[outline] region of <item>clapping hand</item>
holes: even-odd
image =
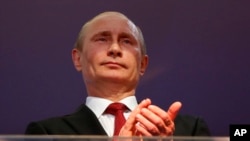
[[[123,127],[120,132],[119,136],[169,136],[173,135],[175,129],[174,120],[178,113],[182,105],[180,102],[175,102],[171,105],[167,111],[166,111],[155,105],[152,105],[150,99],[145,99],[139,104],[135,110],[134,109]]]

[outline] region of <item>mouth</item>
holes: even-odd
[[[111,61],[106,61],[108,62],[102,62],[101,65],[107,66],[113,68],[122,67],[123,68],[127,68],[125,64],[120,63]]]

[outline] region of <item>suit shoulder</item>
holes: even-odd
[[[41,120],[35,121],[30,122],[26,128],[25,134],[50,134],[54,132],[52,131],[55,131],[63,129],[62,127],[66,127],[68,126],[64,119],[73,115],[67,115],[63,116],[53,117]]]
[[[69,114],[61,116],[54,117],[48,118],[41,120],[33,121],[29,123],[26,129],[26,134],[57,134],[70,133],[74,133],[74,131],[72,128],[72,122],[77,122],[81,121],[81,119],[87,118],[87,113],[86,115],[83,107],[83,109],[79,108],[76,112]]]
[[[36,121],[35,122],[42,124],[57,124],[59,122],[65,122],[65,120],[72,119],[82,118],[86,116],[84,115],[89,115],[85,113],[87,113],[91,111],[89,110],[88,109],[85,105],[81,105],[75,112],[68,114],[65,115],[52,117]]]
[[[45,125],[48,124],[57,124],[59,122],[63,122],[65,118],[71,117],[73,115],[71,114],[66,114],[68,115],[59,116],[51,117],[40,120],[34,121],[33,122]]]

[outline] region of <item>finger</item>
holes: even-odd
[[[148,109],[152,112],[159,117],[164,120],[169,119],[169,117],[166,111],[155,105],[152,105],[148,106]]]
[[[141,109],[145,107],[149,107],[147,106],[151,104],[151,100],[150,99],[146,99],[144,100],[140,103],[139,104],[136,108],[136,109],[132,111],[126,122],[127,123],[131,124],[132,125],[136,123],[135,118],[136,115],[140,113]]]
[[[136,124],[136,129],[139,134],[140,132],[140,135],[147,136],[169,136],[173,135],[173,134],[175,130],[174,122],[170,122],[172,123],[168,126],[166,126],[163,128],[164,129],[160,131],[156,129],[153,129],[157,127],[155,127],[151,129],[149,127],[144,121],[144,123],[138,122],[138,124]]]
[[[165,128],[166,124],[164,123],[165,119],[166,121],[170,121],[169,120],[167,113],[163,110],[161,109],[156,106],[152,105],[151,105],[149,106],[147,107],[149,108],[144,108],[141,110],[141,114],[154,125],[160,130],[165,130]]]
[[[151,104],[151,100],[148,98],[145,99],[139,103],[140,104],[136,107],[140,109],[143,108],[147,107]]]
[[[169,136],[173,135],[173,134],[175,130],[175,128],[174,124],[169,125],[171,126],[166,127],[166,128],[165,132],[162,132],[161,135],[164,135]]]
[[[148,129],[151,134],[156,135],[163,135],[163,136],[167,135],[172,135],[172,134],[174,131],[174,123],[165,111],[158,107],[154,105],[151,105],[147,107],[149,108],[144,108],[141,110],[141,114],[155,126],[153,127],[149,124],[146,125],[147,122],[143,123],[144,127],[145,125],[147,130]],[[157,130],[153,128],[155,128],[159,129]],[[142,122],[141,120],[140,122]],[[152,130],[149,130],[150,129]]]
[[[157,124],[158,128],[164,132],[164,131],[166,127],[167,126],[168,126],[173,122],[171,118],[166,111],[165,111],[159,107],[154,105],[150,105],[149,107],[148,105],[148,109],[154,113],[154,115],[155,113],[157,117],[152,117],[155,122],[153,123]]]
[[[141,126],[145,128],[143,129],[145,129],[153,135],[159,135],[160,133],[159,129],[157,127],[154,123],[149,120],[144,116],[140,114],[137,114],[136,118],[138,122],[138,124],[139,122]]]
[[[169,108],[167,112],[169,116],[171,119],[172,120],[174,120],[180,110],[182,106],[182,103],[177,101],[178,102],[174,102]]]
[[[137,124],[136,125],[136,129],[139,134],[140,132],[140,135],[145,136],[152,136],[152,134],[146,130],[144,126],[143,126],[139,123]]]
[[[122,128],[119,134],[122,135],[126,136],[127,135],[134,135],[135,133],[135,124],[137,123],[136,119],[136,115],[140,113],[140,110],[144,107],[149,107],[147,106],[151,104],[151,100],[150,99],[146,99],[144,100],[140,103],[139,104],[136,108],[136,109],[132,111],[130,115]]]
[[[174,102],[170,107],[168,112],[164,111],[164,110],[157,106],[153,105],[148,106],[148,108],[142,108],[141,113],[144,118],[145,118],[143,121],[143,118],[140,118],[141,119],[140,123],[144,126],[145,130],[146,128],[150,134],[155,135],[161,135],[166,136],[173,135],[175,128],[174,122],[173,121],[181,107],[181,103],[179,102]],[[145,120],[146,118],[148,120]],[[139,118],[137,119],[139,120]]]

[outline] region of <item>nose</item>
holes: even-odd
[[[115,42],[114,44],[113,42],[108,50],[108,51],[107,55],[114,58],[118,57],[122,57],[122,52],[121,48],[119,44]]]

